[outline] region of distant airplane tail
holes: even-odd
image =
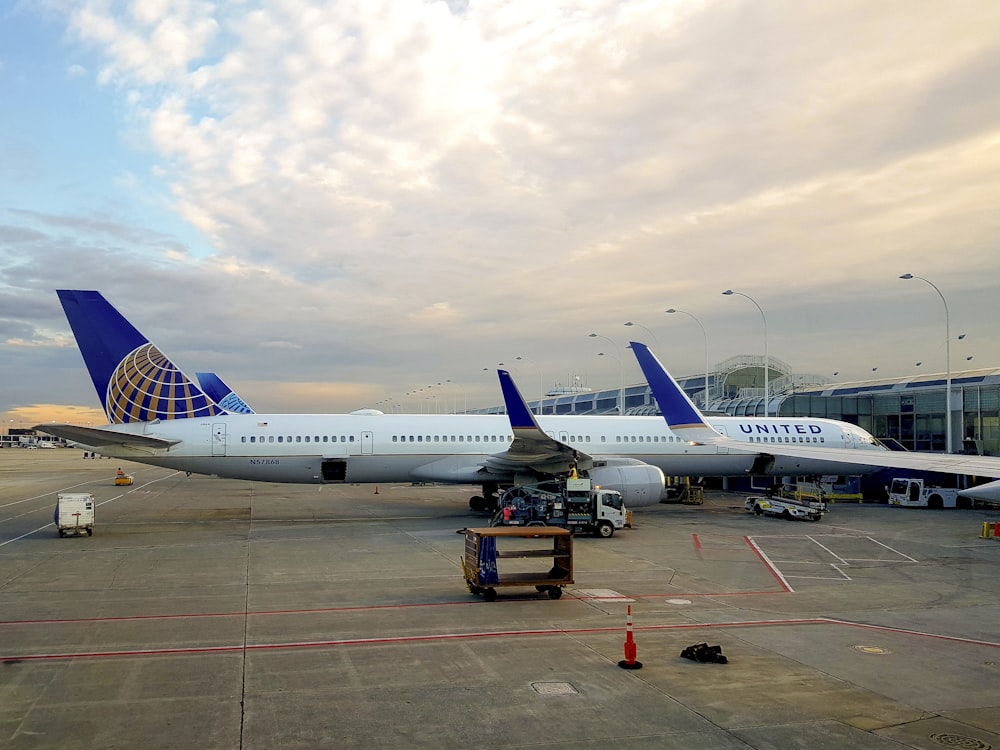
[[[229,413],[254,414],[255,412],[244,400],[215,373],[195,372],[199,384],[207,396]]]
[[[119,424],[144,421],[210,417],[228,413],[215,403],[135,328],[97,291],[58,290],[57,293],[110,423]]]
[[[652,353],[645,344],[630,341],[630,346],[646,378],[652,392],[671,431],[685,440],[701,444],[710,444],[727,441],[725,437],[707,423],[702,414],[682,389]]]

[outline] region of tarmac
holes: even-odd
[[[83,459],[80,450],[0,450],[0,748],[606,748],[921,748],[1000,748],[1000,540],[981,538],[983,521],[1000,522],[998,511],[898,509],[876,504],[840,503],[819,522],[790,522],[746,513],[741,495],[709,492],[703,505],[665,504],[634,510],[634,525],[607,539],[576,537],[574,582],[557,601],[531,588],[501,590],[495,603],[469,593],[462,575],[463,528],[487,525],[488,519],[467,509],[474,488],[433,485],[282,485],[215,479],[103,459]],[[51,521],[57,491],[92,491],[98,502],[95,534],[60,539]],[[720,646],[729,663],[701,663],[679,657],[683,649],[701,642]],[[629,605],[640,669],[621,669]],[[135,477],[133,486],[113,486],[118,465]]]

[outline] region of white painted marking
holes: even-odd
[[[849,563],[831,550],[827,547],[819,542],[811,536],[807,536],[805,537],[835,558],[841,563],[845,565],[849,565]]]
[[[774,574],[783,584],[789,593],[794,593],[794,589],[789,585],[786,578],[766,554],[754,540],[754,539],[748,536],[746,538],[748,542],[762,558]]]
[[[875,543],[908,560],[915,563],[919,561],[884,544],[870,537],[866,537],[871,541]]]

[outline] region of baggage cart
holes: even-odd
[[[491,602],[496,600],[498,587],[533,586],[539,593],[546,592],[551,599],[561,598],[563,586],[573,583],[573,535],[569,529],[546,526],[510,527],[471,528],[465,530],[465,553],[462,559],[463,574],[469,591]],[[524,570],[526,563],[516,561],[537,560],[537,565],[527,567],[534,569]]]

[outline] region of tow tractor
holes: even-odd
[[[780,517],[790,520],[802,520],[819,521],[827,510],[826,502],[779,497],[757,496],[748,496],[745,502],[745,509],[759,516],[764,515]]]
[[[955,488],[945,488],[930,486],[921,478],[915,478],[897,477],[892,480],[888,493],[888,501],[890,505],[908,507],[949,508],[954,508],[958,506],[958,496],[959,490]]]
[[[504,492],[499,501],[499,508],[491,522],[491,526],[557,526],[573,531],[590,532],[599,537],[606,538],[611,537],[615,530],[630,525],[630,513],[624,506],[621,494],[615,490],[606,490],[594,487],[588,477],[546,482],[535,485],[515,486]]]

